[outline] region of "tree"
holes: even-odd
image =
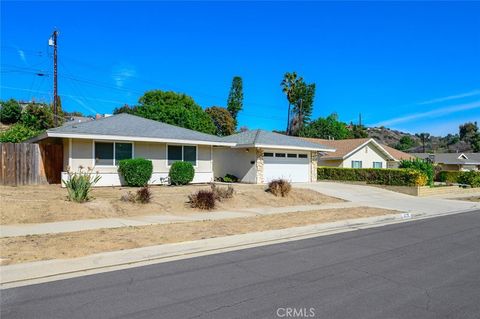
[[[34,130],[38,131],[48,129],[54,127],[54,115],[50,107],[46,104],[30,103],[24,110],[21,116],[20,122],[26,126]]]
[[[428,133],[420,133],[415,135],[420,138],[422,145],[423,149],[423,153],[427,152],[426,151],[426,145],[427,143],[430,139],[430,134]]]
[[[414,169],[423,172],[427,177],[428,181],[428,185],[433,185],[435,172],[433,164],[427,160],[419,159],[420,158],[416,158],[413,160],[401,160],[399,166],[399,168],[410,169]]]
[[[214,124],[216,128],[216,134],[219,136],[227,136],[235,133],[235,120],[227,109],[220,107],[214,106],[209,108],[205,109],[205,111],[210,117]]]
[[[20,105],[16,100],[12,99],[9,100],[5,102],[1,102],[0,117],[0,122],[4,124],[13,124],[19,121],[21,114],[22,110]]]
[[[7,131],[0,133],[0,142],[5,143],[9,142],[12,143],[17,143],[22,142],[28,139],[40,135],[41,131],[33,129],[27,126],[20,123],[16,123],[10,127]]]
[[[355,124],[351,123],[351,134],[353,138],[366,138],[368,137],[368,133],[364,126],[360,124]]]
[[[291,109],[292,105],[296,104],[297,101],[296,88],[299,83],[303,82],[303,78],[297,76],[297,72],[286,72],[281,83],[282,91],[286,96],[288,101],[287,125],[286,133],[290,136],[291,114]]]
[[[190,97],[184,94],[181,94],[170,91],[152,90],[145,93],[139,100],[140,105],[131,108],[131,114],[158,121],[210,134],[216,134],[216,128],[213,122],[207,113]]]
[[[344,122],[339,121],[337,113],[333,113],[325,118],[319,118],[311,122],[304,127],[300,130],[298,135],[304,137],[320,138],[325,139],[336,139],[338,140],[350,138],[352,137],[351,133]]]
[[[315,83],[307,84],[301,79],[293,89],[293,94],[292,98],[294,102],[292,112],[292,117],[290,125],[290,135],[297,135],[299,130],[307,124],[310,120],[313,110],[313,105],[315,93]]]
[[[396,149],[403,151],[405,151],[409,149],[415,145],[415,141],[409,136],[407,135],[403,135],[405,136],[402,136],[398,143],[395,146]]]
[[[478,131],[478,127],[477,122],[468,122],[461,125],[459,127],[459,132],[460,140],[462,140],[470,144],[471,147],[474,152],[479,152],[480,150],[480,134]]]
[[[232,81],[232,83],[228,97],[227,104],[227,110],[229,111],[235,122],[235,127],[238,122],[237,118],[238,114],[243,108],[243,85],[242,78],[238,76],[235,76]]]
[[[64,116],[67,117],[75,117],[73,116],[80,117],[85,117],[85,116],[82,112],[78,111],[73,111],[71,112],[64,112]]]
[[[127,113],[128,114],[135,114],[135,112],[134,107],[130,107],[128,104],[124,104],[123,106],[116,108],[113,110],[113,114]]]

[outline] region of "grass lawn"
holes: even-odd
[[[336,209],[329,209],[317,211],[298,212],[231,219],[226,220],[193,222],[110,229],[105,229],[57,234],[38,235],[6,238],[0,238],[0,246],[2,265],[52,259],[80,257],[96,253],[121,250],[170,243],[197,240],[232,235],[309,225],[354,218],[358,218],[391,214],[399,212],[382,209],[358,207],[360,208]]]
[[[38,186],[22,186],[16,187],[0,186],[1,215],[0,224],[37,223],[72,220],[100,218],[108,218],[160,214],[189,214],[199,212],[199,210],[191,208],[187,202],[189,195],[201,189],[209,189],[210,185],[192,185],[175,187],[171,186],[152,186],[153,200],[148,204],[133,204],[120,201],[121,196],[129,191],[135,192],[137,188],[119,187],[101,187],[93,189],[92,194],[94,198],[89,202],[79,204],[66,200],[67,190],[57,185],[40,185]],[[265,191],[265,186],[257,185],[235,184],[235,197],[218,204],[217,210],[240,210],[244,208],[249,208],[266,206],[277,207],[299,205],[309,205],[342,202],[342,200],[330,197],[311,190],[293,188],[289,196],[284,198],[277,197]]]

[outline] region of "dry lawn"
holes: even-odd
[[[92,192],[94,199],[86,203],[78,203],[70,202],[66,199],[67,191],[58,185],[41,185],[39,186],[22,186],[16,187],[0,186],[0,211],[1,215],[0,224],[37,223],[72,220],[102,218],[124,217],[157,214],[190,214],[200,211],[189,207],[187,196],[200,189],[209,189],[209,185],[191,185],[178,187],[168,186],[152,186],[153,198],[151,204],[133,204],[120,201],[121,196],[129,191],[135,192],[138,188],[118,187],[108,187],[94,188]],[[236,210],[247,208],[267,206],[276,207],[298,205],[309,205],[340,202],[343,200],[330,197],[314,191],[294,188],[288,197],[282,198],[276,197],[265,191],[265,186],[259,185],[254,185],[234,184],[235,194],[234,198],[219,204],[217,210]]]
[[[480,202],[480,196],[474,196],[470,197],[466,197],[456,198],[456,200],[469,201],[476,202]]]
[[[358,218],[390,214],[398,212],[381,209],[360,207],[360,208],[333,209],[305,212],[299,212],[251,217],[223,220],[181,223],[147,226],[74,232],[70,233],[6,238],[0,238],[1,257],[3,265],[42,260],[79,257],[101,252],[114,251],[163,244],[204,239],[246,233],[279,229],[336,221],[345,219]]]

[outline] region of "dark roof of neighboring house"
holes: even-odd
[[[91,121],[83,122],[72,125],[67,125],[47,130],[47,136],[62,137],[57,135],[81,135],[112,136],[139,138],[144,138],[164,140],[182,140],[204,142],[221,145],[225,143],[222,138],[217,136],[199,132],[192,130],[128,114],[120,114]]]
[[[480,165],[480,153],[413,153],[416,157],[424,159],[430,159],[432,162],[442,164],[457,164],[463,165],[467,164]]]
[[[244,147],[252,147],[279,148],[283,147],[324,151],[334,151],[334,149],[328,146],[310,142],[300,138],[267,131],[256,129],[258,130],[251,130],[236,134],[225,137],[222,139],[225,141],[237,143],[237,146]]]

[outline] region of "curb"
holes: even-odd
[[[362,218],[290,228],[222,237],[145,247],[119,251],[100,253],[72,259],[59,259],[4,266],[0,266],[0,289],[5,289],[101,273],[197,257],[238,250],[334,234],[395,224],[476,211],[474,210],[462,210],[436,214],[416,213],[400,213],[392,215],[378,216]]]

